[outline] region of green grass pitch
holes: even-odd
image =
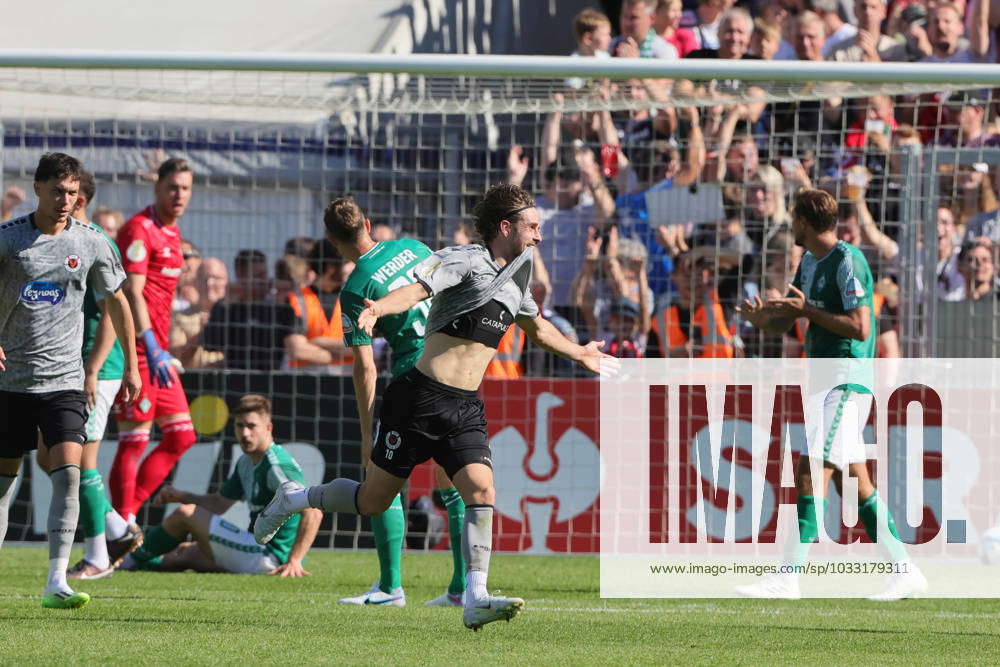
[[[736,600],[602,600],[598,591],[597,558],[494,555],[489,588],[527,599],[526,610],[511,623],[493,623],[476,634],[462,627],[460,609],[424,608],[422,603],[444,590],[451,562],[445,554],[407,554],[404,560],[405,608],[362,608],[336,605],[337,598],[367,590],[377,569],[374,553],[316,552],[307,561],[312,577],[295,580],[219,574],[166,574],[121,572],[105,580],[77,583],[94,598],[88,606],[75,612],[40,608],[47,553],[40,547],[6,547],[0,551],[0,664],[100,663],[105,664],[469,664],[862,663],[939,663],[996,664],[1000,652],[1000,600],[912,600],[888,605],[856,600],[803,600],[795,603]]]

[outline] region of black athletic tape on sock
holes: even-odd
[[[78,464],[65,464],[51,470],[48,473],[50,477],[55,473],[60,470],[68,468],[75,468],[79,469],[80,467]]]
[[[481,508],[485,508],[494,509],[494,505],[488,504],[467,504],[466,507],[467,510],[472,509]]]

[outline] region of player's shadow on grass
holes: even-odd
[[[847,633],[911,635],[915,632],[911,630],[882,630],[866,628],[839,628],[792,626],[776,626],[768,625],[766,630],[771,631],[785,630],[797,632],[807,631],[833,633]],[[989,632],[968,632],[938,631],[920,628],[919,633],[924,634],[955,636],[984,637],[996,638],[996,634]]]

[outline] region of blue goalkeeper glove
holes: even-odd
[[[174,359],[168,352],[159,346],[151,329],[147,329],[140,334],[144,343],[151,381],[162,387],[168,387],[172,384],[171,369]]]

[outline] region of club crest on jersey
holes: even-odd
[[[65,291],[63,287],[55,283],[48,281],[32,281],[27,283],[21,288],[20,297],[21,301],[32,303],[48,303],[52,305],[57,305],[65,298]]]
[[[145,246],[142,240],[135,239],[128,247],[125,253],[129,260],[136,262],[141,262],[146,258],[147,254]]]
[[[344,334],[352,333],[354,330],[353,324],[348,315],[342,313],[342,329]]]
[[[398,432],[394,431],[389,431],[386,436],[385,442],[386,444],[386,448],[393,451],[399,448],[402,443],[402,437]]]
[[[824,275],[821,275],[817,281],[817,284],[816,289],[819,290],[823,290],[825,286],[826,282],[826,279]]]
[[[71,254],[66,257],[64,261],[64,266],[68,272],[74,273],[78,271],[81,266],[81,262],[79,256],[74,254]]]

